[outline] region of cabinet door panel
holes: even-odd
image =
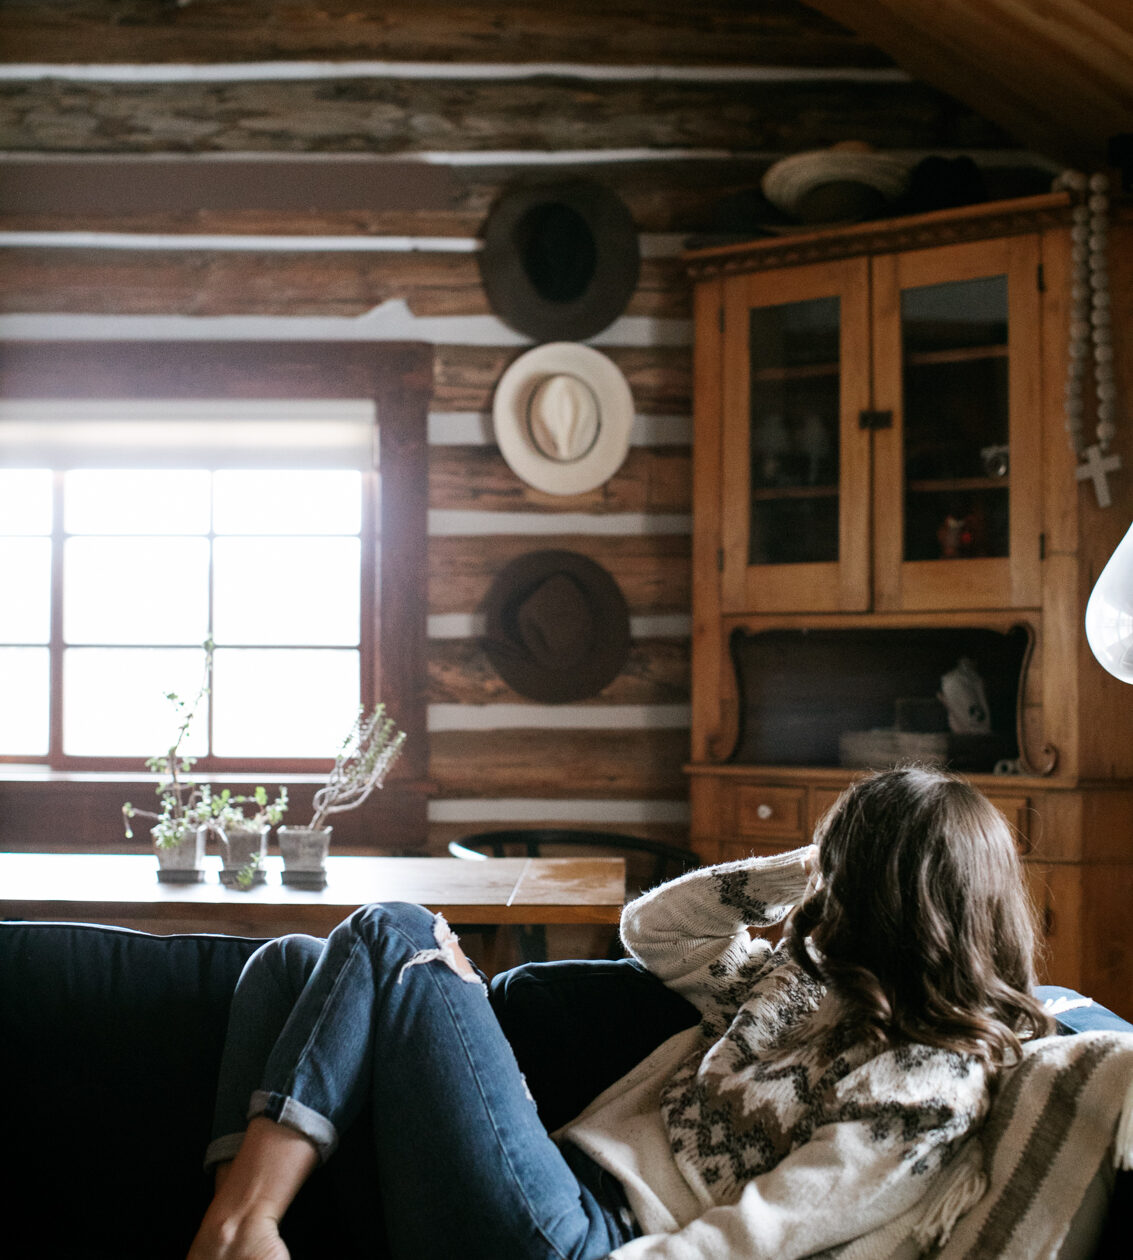
[[[873,506],[875,533],[875,607],[904,610],[1035,606],[1039,600],[1039,466],[1038,241],[1028,236],[884,256],[873,261],[875,406],[893,414],[893,427],[877,434]]]
[[[723,492],[723,597],[726,612],[863,611],[869,604],[869,435],[859,427],[859,414],[868,408],[868,262],[863,258],[755,274],[728,281],[725,299]]]

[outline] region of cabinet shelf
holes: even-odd
[[[906,483],[906,488],[909,493],[929,494],[980,491],[1006,491],[1010,489],[1010,477],[979,477],[912,480]]]
[[[754,370],[751,375],[752,382],[784,382],[837,376],[841,369],[840,364],[835,361],[810,364],[784,365],[770,366]]]
[[[910,352],[905,354],[904,359],[906,366],[917,366],[969,362],[1008,358],[1009,353],[1007,345],[998,344],[994,345],[949,348],[939,350]]]
[[[833,485],[824,485],[820,486],[790,486],[752,489],[752,502],[768,502],[790,500],[836,499],[840,493],[838,487]]]

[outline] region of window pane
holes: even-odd
[[[205,538],[71,538],[64,544],[64,637],[67,642],[102,644],[184,644],[204,641],[208,627],[208,544]]]
[[[206,534],[209,528],[210,500],[210,473],[197,470],[131,470],[79,470],[66,473],[64,481],[64,524],[66,532],[82,534]]]
[[[332,759],[357,716],[360,693],[359,654],[353,651],[307,650],[226,650],[217,648],[214,661],[213,712],[213,746],[216,756],[260,758],[281,757]]]
[[[203,654],[200,649],[131,649],[75,648],[64,653],[64,754],[77,756],[144,757],[161,754],[170,747],[176,737],[180,719],[166,693],[173,692],[190,703],[200,688],[203,675]],[[204,752],[208,720],[203,703],[181,751],[197,756]]]
[[[50,636],[51,542],[49,538],[0,538],[0,591],[6,592],[0,603],[0,643],[48,643]]]
[[[0,696],[4,697],[0,709],[0,755],[44,756],[48,751],[49,733],[49,653],[47,648],[0,648]]]
[[[49,470],[38,469],[0,469],[0,534],[47,534],[51,533],[52,515],[51,495],[52,475]]]
[[[217,533],[242,534],[356,534],[361,529],[361,477],[359,473],[347,471],[221,471],[216,474],[214,527]]]
[[[360,641],[360,544],[357,538],[218,538],[215,543],[214,633],[218,644],[307,644],[354,646]]]

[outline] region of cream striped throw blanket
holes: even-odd
[[[1133,1032],[1088,1031],[1070,1035],[1054,1035],[1026,1044],[1021,1062],[1005,1076],[984,1127],[965,1143],[922,1202],[886,1227],[822,1254],[832,1260],[909,1260],[922,1255],[947,1260],[1055,1260],[1088,1187],[1106,1159],[1117,1168],[1133,1169]]]

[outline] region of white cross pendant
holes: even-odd
[[[1121,468],[1121,460],[1117,454],[1103,455],[1099,446],[1095,443],[1084,450],[1083,454],[1085,461],[1076,467],[1075,476],[1080,481],[1092,479],[1099,506],[1103,508],[1110,506],[1111,500],[1107,479],[1107,473],[1115,472]]]

